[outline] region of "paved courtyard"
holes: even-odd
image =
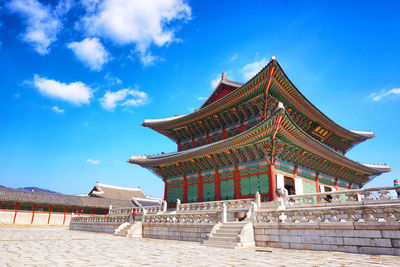
[[[142,266],[188,266],[265,266],[269,265],[282,266],[400,266],[400,257],[390,256],[379,256],[351,254],[336,252],[303,251],[271,248],[265,248],[234,250],[221,248],[206,247],[196,243],[149,239],[131,239],[107,234],[73,231],[63,228],[13,227],[0,227],[0,266]]]

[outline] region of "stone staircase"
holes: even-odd
[[[226,223],[220,223],[214,226],[211,232],[203,242],[204,245],[216,247],[233,248],[238,248],[251,247],[255,246],[254,237],[254,232],[252,223],[248,222],[228,222]]]
[[[126,222],[122,224],[115,230],[114,234],[120,236],[126,236],[129,229],[134,223],[135,222]]]
[[[119,236],[123,236],[131,238],[134,237],[142,237],[142,222],[138,221],[134,222],[126,222],[122,224],[115,230],[114,234]]]

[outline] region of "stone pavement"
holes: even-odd
[[[377,256],[352,254],[337,252],[326,252],[269,248],[263,248],[234,250],[221,248],[207,247],[198,243],[150,239],[133,239],[115,236],[108,234],[74,231],[65,228],[13,227],[0,227],[0,266],[146,266],[188,266],[266,266],[270,265],[281,266],[400,266],[400,257],[390,256]]]

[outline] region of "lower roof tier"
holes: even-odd
[[[381,173],[391,171],[387,165],[370,165],[359,163],[339,154],[310,136],[294,123],[284,108],[280,108],[271,118],[262,121],[252,128],[240,134],[218,142],[189,150],[152,156],[132,156],[128,162],[148,168],[163,178],[190,172],[197,172],[208,169],[214,169],[230,165],[236,165],[250,161],[264,159],[270,164],[274,164],[278,159],[287,161],[334,177],[338,177],[362,185]]]

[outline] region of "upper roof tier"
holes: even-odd
[[[270,62],[252,78],[244,84],[229,80],[223,72],[221,80],[211,95],[200,108],[189,114],[161,119],[146,119],[142,125],[163,134],[176,141],[180,141],[196,135],[200,135],[244,120],[257,114],[261,114],[267,118],[274,108],[277,102],[282,102],[287,109],[288,113],[297,124],[317,140],[324,143],[342,153],[346,152],[355,145],[368,139],[375,137],[372,132],[366,132],[349,130],[334,122],[310,102],[294,85],[289,79],[275,58],[273,56]],[[317,131],[325,131],[322,135]]]

